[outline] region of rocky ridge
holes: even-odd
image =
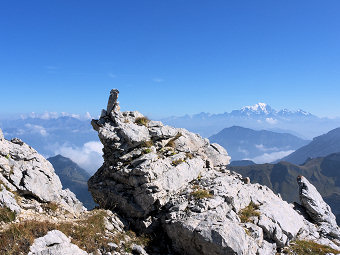
[[[27,254],[34,255],[50,254],[54,255],[77,254],[122,254],[133,249],[144,252],[142,239],[126,231],[127,223],[111,211],[96,209],[89,212],[69,189],[62,189],[62,185],[52,166],[47,160],[28,145],[16,138],[9,141],[4,138],[0,128],[0,254]]]
[[[217,144],[210,144],[209,140],[203,138],[186,130],[163,125],[161,122],[149,120],[139,112],[120,112],[118,101],[118,90],[112,90],[110,96],[107,109],[103,110],[99,120],[92,120],[92,124],[104,146],[104,164],[88,182],[90,190],[96,202],[102,207],[116,211],[125,217],[133,227],[144,233],[166,233],[170,247],[180,254],[274,254],[290,247],[291,242],[298,240],[307,240],[329,246],[336,250],[340,250],[339,243],[338,228],[333,219],[323,224],[315,218],[311,218],[308,206],[313,200],[318,208],[325,208],[318,196],[312,196],[314,200],[301,198],[302,204],[294,206],[284,201],[265,186],[257,184],[250,184],[249,179],[228,170],[228,165],[230,158],[225,150]],[[328,206],[326,211],[322,209],[321,213],[332,214]],[[304,191],[309,193],[312,187]],[[158,254],[151,249],[150,253]]]

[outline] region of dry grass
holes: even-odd
[[[202,189],[198,187],[199,188],[197,188],[192,192],[189,194],[196,200],[200,200],[206,198],[211,198],[213,196],[209,191]]]
[[[298,241],[293,242],[289,248],[284,251],[284,253],[292,255],[325,255],[328,253],[338,254],[340,252],[336,250],[324,245],[318,244],[312,241],[300,240],[296,240]]]
[[[61,231],[67,236],[71,237],[72,242],[88,252],[94,252],[99,248],[108,248],[107,243],[111,241],[104,237],[105,231],[104,217],[107,215],[105,211],[98,210],[94,214],[83,220],[80,220],[74,223],[70,222],[62,224],[58,224],[45,221],[42,222],[33,220],[20,223],[13,224],[6,230],[0,233],[0,254],[12,255],[17,254],[27,254],[31,245],[36,238],[43,236],[49,231],[56,229]]]
[[[176,167],[177,166],[182,163],[186,161],[182,159],[176,159],[178,160],[173,160],[171,164]]]
[[[148,126],[146,125],[148,124],[150,120],[146,117],[139,117],[135,119],[135,124],[140,125]]]
[[[248,206],[243,209],[239,211],[239,216],[242,223],[251,222],[252,222],[251,217],[259,217],[260,215],[260,214],[257,210],[259,209],[258,205],[257,205],[251,201]]]
[[[143,141],[140,146],[141,147],[148,147],[149,148],[154,145],[153,141],[151,140],[147,141]]]
[[[59,205],[57,203],[53,202],[50,202],[42,204],[42,208],[46,211],[51,212],[55,212],[59,207]]]
[[[175,137],[174,137],[170,140],[169,141],[165,146],[166,147],[170,147],[175,148],[176,146],[175,147],[175,142],[178,138],[182,136],[182,133],[178,132]]]
[[[7,223],[15,220],[16,218],[16,213],[12,211],[8,208],[6,207],[0,207],[0,222],[4,222]]]

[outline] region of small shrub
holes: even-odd
[[[171,164],[176,167],[177,166],[182,163],[186,161],[182,159],[176,159],[178,160],[173,160]]]
[[[4,222],[7,223],[15,220],[16,218],[16,213],[12,211],[8,208],[6,207],[0,207],[0,222]]]
[[[312,241],[300,240],[295,240],[297,241],[291,243],[291,246],[284,251],[284,253],[292,255],[325,255],[328,253],[338,254],[340,252],[336,250],[331,248],[331,247],[319,244]]]
[[[143,154],[146,154],[151,153],[151,149],[149,148],[143,150]]]
[[[146,117],[139,117],[135,119],[135,124],[140,125],[148,126],[146,125],[148,124],[150,120]]]
[[[8,155],[7,153],[6,158],[9,160],[11,158],[9,153]]]
[[[196,200],[198,200],[206,198],[211,198],[212,196],[209,191],[199,188],[197,189],[192,192],[191,191],[191,196]]]
[[[253,217],[259,217],[260,215],[260,214],[257,210],[259,209],[258,205],[257,205],[251,201],[248,206],[241,210],[240,209],[239,216],[242,223],[251,222],[252,222],[250,218]]]

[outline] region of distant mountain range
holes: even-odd
[[[308,144],[300,148],[294,152],[280,160],[286,161],[297,164],[302,164],[310,158],[321,157],[328,155],[332,153],[340,152],[340,128],[336,128],[323,135],[316,137]]]
[[[223,130],[209,138],[210,141],[222,145],[228,152],[232,160],[250,159],[257,163],[272,162],[289,154],[301,147],[309,143],[310,141],[302,139],[293,135],[286,133],[281,133],[264,130],[257,131],[247,128],[236,126],[224,129]]]
[[[231,170],[237,172],[245,176],[249,176],[252,183],[259,183],[267,186],[277,193],[280,193],[283,199],[290,202],[299,201],[298,194],[298,186],[296,180],[297,176],[300,175],[307,177],[311,182],[316,187],[327,203],[331,206],[333,213],[337,215],[338,225],[340,222],[340,153],[335,153],[325,157],[321,157],[312,159],[300,166],[287,162],[280,162],[276,164],[262,164],[243,166],[227,166]]]
[[[64,189],[67,188],[71,190],[83,204],[87,209],[91,209],[95,207],[95,203],[93,200],[92,196],[88,190],[87,182],[90,177],[89,173],[83,169],[78,166],[78,165],[68,158],[64,157],[60,155],[56,155],[58,156],[51,157],[47,159],[53,166],[57,175],[58,175],[62,183]]]
[[[186,115],[178,117],[172,117],[161,119],[165,123],[173,126],[186,128],[189,130],[200,134],[205,137],[208,137],[220,131],[224,128],[234,126],[242,126],[258,130],[263,129],[280,132],[284,132],[294,134],[309,139],[340,126],[340,118],[331,119],[329,118],[320,118],[310,113],[303,110],[292,111],[287,109],[277,110],[264,103],[259,103],[252,106],[245,106],[240,109],[220,114],[201,113],[192,115]]]

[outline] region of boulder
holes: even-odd
[[[6,207],[17,214],[21,213],[21,209],[17,202],[13,193],[6,190],[5,186],[1,184],[0,187],[0,207]]]
[[[53,230],[48,232],[45,236],[35,239],[33,244],[31,245],[29,255],[43,255],[47,254],[60,255],[87,255],[88,253],[82,250],[77,246],[71,243],[70,239],[64,234],[58,230]]]
[[[75,213],[79,213],[86,210],[71,191],[62,189],[62,185],[59,178],[56,174],[50,162],[48,161],[34,149],[16,137],[10,141],[4,139],[0,139],[0,180],[10,189],[17,192],[19,195],[33,198],[42,203],[54,202],[59,204],[69,211]]]
[[[340,230],[336,222],[336,217],[332,212],[330,206],[325,202],[320,194],[317,190],[306,178],[302,176],[298,176],[297,180],[299,187],[299,195],[301,204],[304,208],[314,224],[318,225],[319,231],[322,235],[328,235],[340,239]]]

